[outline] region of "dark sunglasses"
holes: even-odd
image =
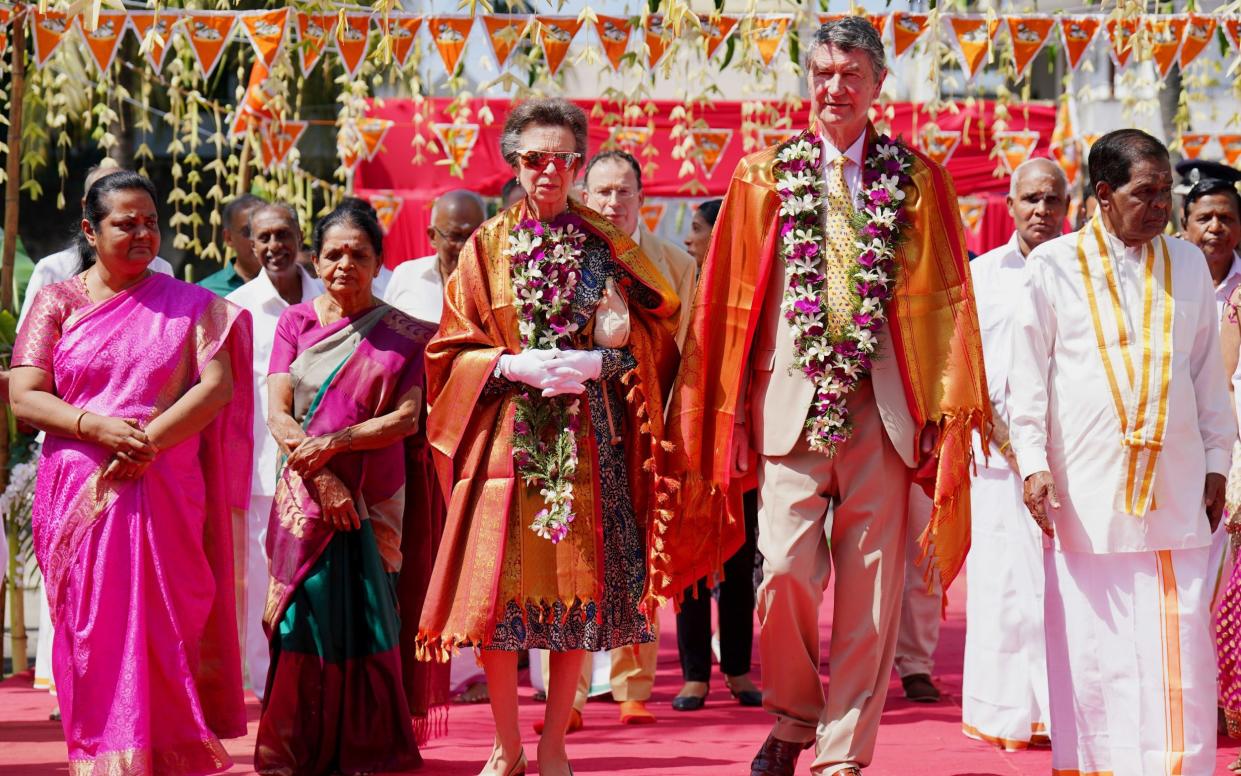
[[[560,172],[566,171],[574,166],[582,156],[575,152],[555,152],[519,150],[515,153],[521,164],[528,169],[540,171],[545,169],[549,163],[554,164],[556,170]]]

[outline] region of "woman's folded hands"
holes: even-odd
[[[508,380],[525,384],[540,390],[545,397],[567,394],[575,395],[583,392],[586,381],[599,379],[602,371],[602,353],[591,350],[564,350],[553,348],[549,349],[528,349],[516,354],[505,354],[500,357],[500,373]]]

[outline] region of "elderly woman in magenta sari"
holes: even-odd
[[[252,448],[249,314],[205,290],[148,270],[159,248],[158,196],[148,180],[131,172],[117,172],[98,181],[86,194],[80,242],[86,271],[38,291],[13,353],[12,400],[17,417],[47,432],[39,466],[33,515],[35,550],[47,587],[55,629],[53,662],[72,774],[208,774],[232,766],[219,740],[246,734],[236,617],[234,528],[243,532]]]
[[[445,660],[462,645],[478,649],[487,676],[497,736],[483,773],[505,776],[527,772],[517,713],[517,652],[530,647],[552,650],[544,730],[538,746],[538,772],[550,776],[570,774],[564,739],[584,653],[652,641],[647,615],[669,593],[663,567],[671,550],[656,542],[674,483],[663,475],[662,413],[665,391],[676,367],[676,295],[631,240],[595,213],[567,200],[586,151],[586,117],[580,109],[562,100],[534,100],[518,105],[506,122],[500,147],[528,196],[481,226],[462,250],[457,271],[448,281],[441,329],[428,347],[429,437],[443,484],[450,489],[448,520],[422,616],[418,642],[423,658]]]
[[[407,439],[418,432],[424,405],[424,347],[436,329],[375,299],[371,286],[382,265],[382,233],[372,214],[342,207],[318,222],[313,237],[315,267],[327,291],[313,300],[288,307],[278,321],[269,372],[269,427],[285,457],[278,476],[266,542],[272,577],[264,620],[271,642],[271,661],[256,744],[256,769],[263,774],[356,774],[416,767],[421,761],[411,716],[425,713],[431,686],[402,664],[400,644],[401,618],[416,622],[430,567],[438,519],[429,499],[429,468],[407,460]],[[416,591],[407,600],[399,594],[403,589]]]

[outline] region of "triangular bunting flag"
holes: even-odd
[[[345,122],[337,132],[337,148],[338,156],[341,160],[341,164],[346,170],[353,171],[366,154],[360,135],[355,124],[351,122]]]
[[[1010,17],[1006,19],[1012,46],[1013,61],[1018,79],[1024,77],[1030,65],[1046,44],[1056,24],[1054,17],[1042,16],[1028,16],[1024,17]]]
[[[660,14],[652,14],[646,18],[644,29],[645,40],[648,50],[648,65],[653,70],[662,59],[666,49],[667,41],[664,37],[664,17]]]
[[[609,140],[623,150],[636,157],[640,154],[641,150],[650,143],[652,135],[652,129],[648,127],[624,126],[612,126],[610,130]]]
[[[761,15],[752,17],[750,35],[765,65],[770,67],[785,38],[791,19],[789,15]]]
[[[480,128],[478,124],[432,123],[432,129],[440,141],[441,149],[447,158],[453,161],[455,165],[462,169],[467,167],[472,150],[478,139]]]
[[[539,39],[546,61],[549,73],[555,75],[567,54],[574,38],[582,25],[582,21],[574,17],[536,16],[539,23]]]
[[[962,197],[958,199],[961,221],[966,231],[976,234],[981,224],[986,207],[986,200],[978,197]]]
[[[384,139],[395,122],[391,120],[376,118],[363,118],[356,122],[357,133],[361,140],[366,160],[373,160],[381,148]]]
[[[899,57],[912,46],[921,36],[926,28],[928,20],[928,14],[898,12],[892,13],[893,45],[893,52],[895,57]]]
[[[821,13],[817,15],[817,18],[820,26],[826,25],[830,22],[838,20],[851,15],[853,15],[845,12],[836,12],[834,13]]]
[[[1214,36],[1217,26],[1217,19],[1212,16],[1200,14],[1189,14],[1188,21],[1184,34],[1184,39],[1179,58],[1179,63],[1182,70],[1195,60],[1206,48]]]
[[[998,150],[1002,165],[1008,174],[1012,174],[1017,167],[1031,156],[1038,142],[1040,136],[1039,132],[1032,130],[1015,130],[1011,131],[998,131],[993,134],[996,149]]]
[[[650,232],[656,233],[666,211],[666,202],[650,202],[643,204],[640,208],[640,216],[644,224]]]
[[[1228,39],[1234,49],[1241,50],[1241,17],[1234,16],[1223,19],[1223,28]]]
[[[69,29],[72,20],[63,13],[53,11],[43,12],[33,10],[33,30],[35,62],[42,66],[60,45]]]
[[[1095,16],[1077,16],[1075,17],[1062,17],[1060,21],[1066,52],[1066,58],[1071,70],[1076,70],[1084,58],[1084,54],[1097,35],[1101,27],[1100,19]]]
[[[730,35],[739,21],[739,17],[731,15],[712,16],[700,14],[699,19],[705,44],[706,59],[710,59],[718,48]]]
[[[1227,135],[1218,135],[1217,138],[1222,149],[1223,157],[1227,164],[1235,167],[1241,159],[1241,135],[1235,134],[1229,134]]]
[[[961,142],[963,134],[960,130],[941,130],[934,124],[926,124],[919,134],[919,146],[928,157],[941,166],[946,165]]]
[[[504,68],[512,52],[516,47],[528,25],[528,17],[513,15],[488,15],[483,17],[486,31],[499,67]]]
[[[78,17],[76,21],[84,43],[102,74],[108,73],[117,51],[119,42],[127,25],[127,14],[123,11],[100,11],[97,27],[90,31],[86,31],[84,17]]]
[[[388,191],[376,192],[368,195],[369,202],[375,208],[378,221],[385,235],[389,232],[401,209],[404,198],[389,190]]]
[[[693,137],[696,159],[705,176],[709,178],[713,175],[733,135],[733,129],[692,129],[689,134]]]
[[[428,29],[447,72],[451,76],[455,73],[474,22],[473,17],[436,16],[427,18]]]
[[[282,122],[270,122],[261,134],[261,145],[264,167],[272,167],[284,163],[290,151],[297,143],[308,126],[308,122],[299,120],[290,120]]]
[[[784,129],[765,129],[760,131],[760,138],[762,146],[767,147],[775,146],[783,143],[791,139],[800,133],[790,128]]]
[[[1187,159],[1197,159],[1205,146],[1211,141],[1212,137],[1210,134],[1191,133],[1182,133],[1179,138],[1183,155]]]
[[[181,11],[164,11],[157,12],[128,11],[128,20],[139,40],[141,46],[146,46],[149,38],[149,48],[146,52],[147,61],[158,74],[161,70],[168,52],[172,47],[172,38],[179,28],[178,23],[181,17]]]
[[[337,23],[337,16],[333,14],[314,14],[298,13],[296,20],[299,42],[297,47],[300,67],[303,76],[309,76],[318,62],[332,37]]]
[[[339,26],[336,32],[336,44],[342,63],[350,77],[356,77],[361,65],[365,59],[369,45],[370,19],[370,14],[354,12],[344,14],[344,24]]]
[[[632,30],[628,19],[623,17],[605,16],[598,16],[596,20],[596,30],[601,46],[607,59],[615,71],[619,71],[623,57],[626,53]]]
[[[272,66],[284,41],[289,13],[288,7],[280,10],[248,12],[241,14],[242,25],[259,59],[268,69]]]
[[[204,77],[209,77],[218,63],[222,53],[230,38],[236,22],[236,15],[230,12],[219,14],[193,12],[186,15],[187,36],[190,42],[192,51]]]
[[[1161,78],[1166,78],[1177,58],[1187,24],[1187,18],[1182,16],[1148,16],[1143,18],[1145,28],[1149,31],[1151,46],[1151,55]]]
[[[1106,23],[1106,29],[1109,41],[1111,45],[1114,60],[1118,67],[1125,67],[1133,49],[1133,38],[1139,30],[1139,18],[1130,17],[1121,19],[1115,18],[1108,19]]]
[[[422,24],[422,16],[399,14],[392,14],[386,19],[380,18],[381,26],[389,42],[394,59],[400,67],[405,67],[413,49],[416,36]]]
[[[982,17],[948,16],[950,26],[958,46],[962,67],[967,79],[972,79],[986,59],[991,43],[999,24],[998,20],[988,20]]]
[[[248,128],[258,129],[275,117],[270,105],[274,87],[268,85],[269,70],[260,60],[256,60],[251,67],[246,91],[230,125],[229,135],[231,139],[245,135]]]
[[[864,15],[876,30],[878,33],[881,40],[885,31],[888,18],[888,14],[879,14],[874,13]]]
[[[1083,158],[1088,158],[1091,149],[1093,145],[1102,135],[1098,133],[1085,133],[1080,136],[1082,147],[1082,154]]]
[[[1081,169],[1081,158],[1078,140],[1070,138],[1062,142],[1053,142],[1049,148],[1051,154],[1057,163],[1065,173],[1066,179],[1070,187],[1076,185]]]

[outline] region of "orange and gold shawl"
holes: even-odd
[[[679,470],[684,470],[678,519],[666,540],[678,544],[672,589],[680,591],[703,576],[719,574],[723,562],[742,544],[741,483],[731,478],[731,446],[735,417],[742,412],[744,376],[773,263],[778,260],[778,199],[773,170],[778,146],[747,156],[737,167],[717,220],[699,287],[668,422]],[[945,591],[960,569],[969,547],[969,475],[972,458],[970,432],[989,427],[990,415],[976,312],[954,186],[943,168],[917,153],[905,199],[910,222],[897,253],[898,280],[888,311],[890,332],[899,364],[910,411],[917,427],[934,422],[940,429],[937,467],[914,476],[935,498],[931,523],[921,538],[923,549],[933,551]]]
[[[483,392],[501,353],[521,351],[506,248],[510,234],[528,212],[523,201],[482,224],[462,250],[458,267],[447,283],[444,312],[439,332],[427,346],[428,433],[440,482],[448,501],[447,523],[436,561],[418,635],[419,658],[446,660],[459,644],[486,645],[494,629],[494,618],[510,600],[542,606],[597,600],[602,590],[602,535],[594,437],[587,422],[579,439],[579,466],[575,484],[577,518],[565,539],[554,545],[526,528],[543,501],[516,477],[512,457],[513,391],[494,396]],[[662,408],[676,370],[678,350],[674,339],[680,300],[635,243],[596,213],[570,203],[587,230],[603,239],[626,274],[619,287],[629,303],[631,322],[629,349],[639,365],[623,376],[625,455],[633,508],[647,538],[648,569],[645,602],[666,598],[668,556],[662,537],[672,516],[668,507],[677,483],[668,477]],[[657,301],[654,309],[634,303],[635,285],[644,286]],[[581,346],[590,348],[592,329],[580,332]]]

